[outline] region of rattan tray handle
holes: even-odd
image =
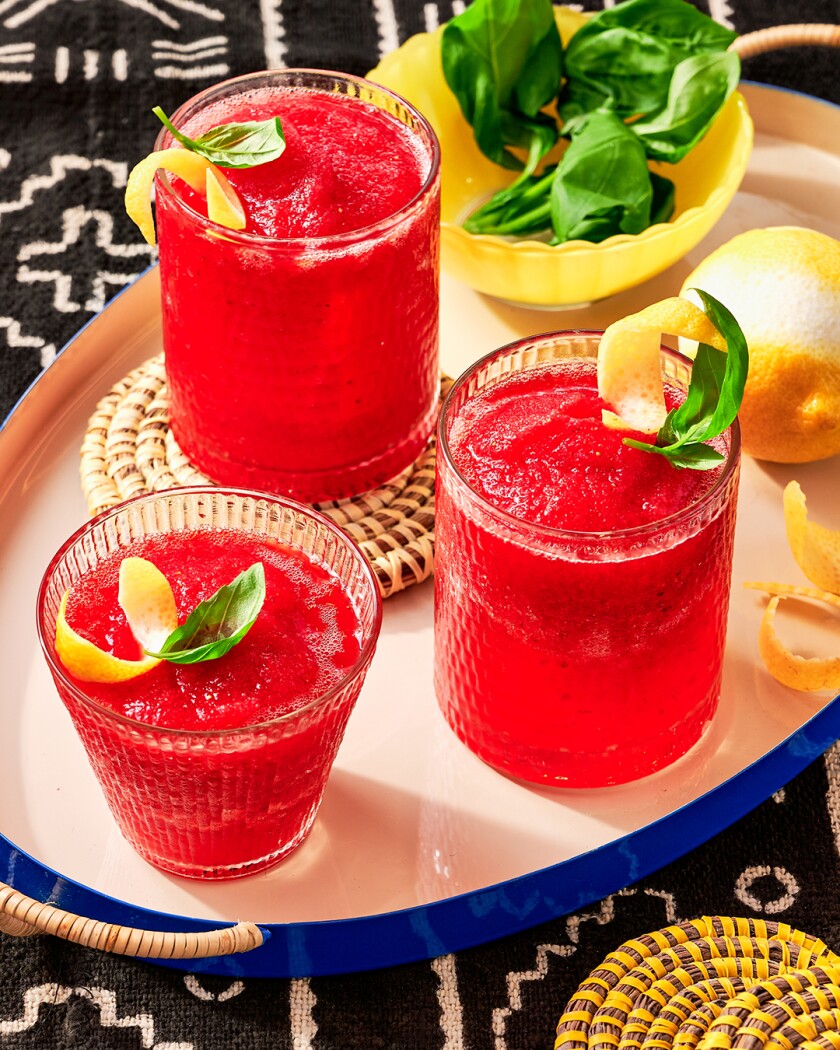
[[[746,58],[783,48],[795,46],[831,46],[840,47],[840,24],[793,24],[765,28],[745,34],[736,39],[730,47],[742,57]]]
[[[266,936],[254,923],[240,922],[230,927],[204,932],[179,933],[145,930],[112,924],[81,917],[25,896],[6,884],[0,882],[0,931],[13,936],[27,936],[38,933],[47,933],[83,946],[121,955],[153,959],[199,959],[249,951],[263,944]]]

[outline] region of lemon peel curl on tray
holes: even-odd
[[[247,226],[244,206],[222,170],[201,155],[186,149],[171,148],[150,153],[132,169],[127,182],[125,196],[126,211],[151,246],[157,242],[151,204],[151,194],[155,176],[158,170],[163,170],[180,178],[196,192],[206,196],[209,220],[229,228],[240,230]]]
[[[663,335],[667,334],[706,343],[722,351],[726,350],[726,341],[705,313],[688,298],[670,297],[615,322],[607,328],[600,340],[597,363],[598,389],[600,397],[614,409],[603,413],[604,426],[631,429],[650,434],[658,432],[667,415],[660,361],[660,349]]]
[[[166,577],[150,562],[141,558],[130,557],[123,560],[120,566],[118,599],[133,634],[143,649],[159,651],[166,639],[178,625],[178,615],[173,593]],[[55,647],[58,656],[67,671],[78,680],[99,683],[112,683],[128,681],[150,671],[162,661],[154,657],[145,656],[139,660],[125,660],[103,650],[71,628],[65,616],[70,590],[62,596],[56,623]]]
[[[784,512],[788,542],[795,559],[809,580],[823,590],[840,595],[840,533],[808,520],[806,497],[797,481],[791,481],[784,490]]]
[[[820,589],[802,586],[755,582],[751,581],[744,586],[764,591],[772,596],[763,616],[759,632],[759,650],[766,668],[777,681],[794,689],[807,692],[825,689],[840,690],[840,657],[828,658],[808,658],[797,655],[782,644],[775,630],[775,616],[779,603],[786,598],[793,597],[811,598],[840,608],[840,597]]]
[[[804,692],[828,689],[840,692],[840,657],[808,658],[797,655],[782,644],[775,630],[775,615],[781,601],[791,597],[809,598],[840,609],[840,533],[808,520],[806,498],[797,481],[791,481],[785,488],[783,500],[785,521],[788,542],[795,559],[814,587],[768,582],[748,581],[744,587],[763,591],[771,596],[759,628],[759,650],[766,668],[778,682]]]

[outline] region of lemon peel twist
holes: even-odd
[[[139,228],[148,244],[155,245],[156,236],[151,204],[151,194],[155,176],[158,170],[163,170],[180,178],[196,192],[204,195],[207,199],[208,219],[230,229],[245,229],[246,221],[244,206],[223,171],[200,154],[182,148],[170,148],[150,153],[133,168],[127,181],[125,196],[126,212]]]
[[[759,628],[759,650],[766,668],[777,681],[794,689],[807,692],[825,689],[840,691],[840,657],[822,658],[805,658],[786,648],[779,639],[775,627],[775,615],[781,601],[792,597],[809,598],[840,609],[840,533],[808,520],[806,498],[797,481],[791,481],[785,488],[783,499],[787,539],[795,559],[814,587],[755,581],[745,582],[744,587],[763,591],[771,596]]]
[[[133,634],[143,649],[158,650],[179,623],[174,596],[168,581],[156,566],[144,559],[131,557],[123,560],[120,566],[118,599]],[[67,622],[66,611],[70,590],[62,596],[56,623],[55,647],[58,656],[67,671],[78,680],[99,683],[114,683],[128,681],[150,671],[161,662],[158,658],[145,656],[139,660],[125,660],[103,650],[76,632]]]
[[[648,434],[657,433],[667,416],[660,361],[660,349],[663,335],[667,334],[703,342],[720,350],[726,350],[726,341],[705,313],[686,297],[671,297],[653,304],[638,312],[620,319],[608,327],[601,338],[598,352],[597,373],[599,396],[614,410],[603,412],[603,425],[614,428],[632,429]]]

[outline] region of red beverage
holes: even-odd
[[[571,332],[505,347],[471,368],[451,391],[442,415],[437,487],[436,542],[436,691],[441,708],[459,737],[486,762],[516,777],[560,786],[587,787],[621,783],[649,774],[683,755],[700,736],[718,704],[730,582],[740,442],[735,427],[720,443],[727,460],[715,471],[676,470],[664,458],[624,446],[626,432],[603,427],[595,370],[598,336]],[[682,399],[691,364],[665,349],[662,358],[669,408]]]
[[[439,152],[434,132],[421,116],[390,92],[354,77],[306,71],[284,71],[238,78],[202,93],[175,113],[174,124],[192,136],[223,123],[280,117],[288,146],[278,160],[252,168],[224,169],[247,210],[247,229],[234,232],[207,221],[205,201],[178,180],[159,175],[157,186],[157,229],[160,249],[165,349],[173,434],[191,460],[217,482],[261,487],[309,502],[349,496],[379,484],[407,467],[424,446],[432,427],[438,390]],[[172,144],[166,132],[158,146]]]
[[[42,643],[56,683],[122,831],[142,856],[165,870],[192,877],[217,878],[248,874],[275,863],[298,845],[310,829],[348,719],[372,657],[381,614],[378,589],[362,554],[334,526],[294,505],[243,494],[182,490],[136,501],[84,528],[63,547],[46,574],[39,601]],[[266,599],[255,623],[238,644],[220,658],[186,666],[165,662],[128,681],[110,684],[75,680],[55,652],[55,619],[61,595],[70,588],[65,615],[70,627],[103,650],[128,661],[143,656],[117,600],[120,563],[129,556],[146,558],[161,570],[172,586],[181,624],[194,607],[259,560],[265,571]]]

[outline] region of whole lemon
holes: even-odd
[[[786,226],[750,230],[732,239],[705,258],[684,282],[681,294],[694,298],[687,290],[693,287],[709,292],[731,310],[745,334],[750,354],[749,371],[740,417],[744,451],[757,458],[782,463],[810,462],[840,453],[840,241],[811,229]]]

